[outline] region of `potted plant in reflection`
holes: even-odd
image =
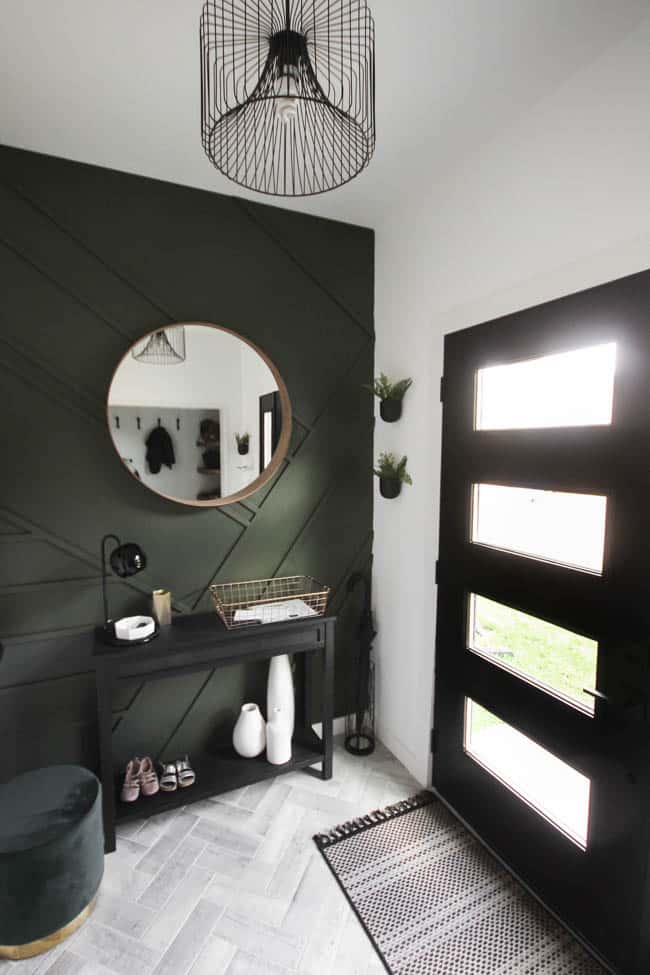
[[[406,469],[408,457],[404,456],[398,461],[393,453],[383,452],[379,455],[378,467],[374,469],[374,474],[379,478],[380,494],[387,499],[396,498],[401,492],[401,485],[404,483],[412,486],[412,479]]]
[[[402,412],[402,401],[407,391],[412,384],[412,378],[405,378],[393,383],[384,373],[380,373],[379,377],[374,379],[372,385],[363,386],[380,399],[380,416],[386,422],[394,422],[400,419]]]
[[[249,450],[250,434],[248,433],[240,434],[236,434],[235,436],[237,444],[238,454],[243,456],[248,454]]]

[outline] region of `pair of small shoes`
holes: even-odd
[[[147,757],[141,759],[136,756],[127,764],[121,792],[121,801],[126,802],[135,802],[141,795],[152,796],[159,792],[159,781],[151,758]]]
[[[178,788],[187,788],[191,786],[195,783],[196,779],[195,773],[190,764],[188,754],[183,758],[170,763],[161,763],[160,787],[162,791],[169,792],[174,792]]]

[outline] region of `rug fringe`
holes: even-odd
[[[326,832],[317,834],[313,836],[315,843],[321,850],[343,840],[396,817],[436,801],[436,797],[432,792],[425,790],[409,798],[388,806],[381,810],[377,809],[365,815],[339,825]]]

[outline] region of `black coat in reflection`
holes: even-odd
[[[157,426],[151,431],[146,440],[146,445],[147,449],[146,458],[149,470],[153,474],[157,474],[161,471],[161,466],[164,465],[171,469],[175,462],[175,457],[172,440],[170,435],[165,428],[161,426]]]

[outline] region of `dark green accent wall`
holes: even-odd
[[[336,588],[331,607],[340,617],[337,645],[337,713],[348,710],[359,605],[344,592],[349,574],[370,566],[372,539],[372,399],[359,388],[373,376],[373,232],[236,199],[0,146],[0,427],[2,444],[0,502],[0,634],[5,650],[0,666],[0,779],[39,764],[74,761],[95,765],[94,689],[90,660],[92,628],[102,617],[98,545],[108,530],[142,544],[150,566],[128,585],[112,579],[109,590],[113,615],[145,609],[151,588],[168,587],[182,612],[209,610],[204,590],[207,583],[306,572]],[[155,327],[182,320],[213,321],[242,333],[266,351],[281,371],[291,395],[295,425],[290,455],[272,484],[242,503],[220,509],[190,509],[162,500],[137,483],[123,468],[110,442],[104,413],[107,389],[115,365],[136,337]],[[173,687],[124,688],[119,736],[128,752],[131,734],[142,736],[152,751],[171,735],[170,748],[192,747],[210,732],[227,729],[242,699],[263,694],[264,672],[257,666],[223,671],[218,679],[186,679]]]

